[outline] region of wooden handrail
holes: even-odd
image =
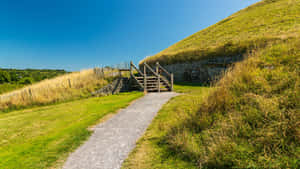
[[[131,66],[136,69],[138,73],[139,73],[143,76],[145,75],[131,62]]]
[[[144,64],[155,76],[159,77],[160,75],[155,72],[148,64],[144,62]]]
[[[161,86],[159,85],[161,85],[160,82],[161,78],[160,77],[159,68],[157,65],[156,67],[155,70],[156,68],[156,73],[159,74],[157,82],[158,88],[158,92],[160,93]]]
[[[132,76],[141,87],[144,88],[144,87],[132,73]]]
[[[170,82],[163,76],[160,76],[161,79],[166,83],[167,83],[167,85],[171,86]]]
[[[165,69],[157,62],[157,64],[161,70],[163,70],[170,78],[171,76],[171,74]]]

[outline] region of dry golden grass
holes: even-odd
[[[24,88],[6,94],[0,95],[0,110],[12,109],[22,107],[33,105],[39,105],[53,103],[72,99],[76,98],[89,96],[91,92],[95,90],[100,88],[105,85],[116,76],[117,76],[117,72],[114,70],[107,70],[103,71],[97,68],[92,69],[84,70],[76,72],[60,76],[52,79],[48,79]]]

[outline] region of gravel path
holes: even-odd
[[[162,106],[164,104],[171,98],[177,95],[176,93],[169,92],[167,93],[150,93],[132,103],[132,104],[125,109],[123,109],[113,117],[105,122],[100,124],[94,128],[94,132],[90,138],[85,143],[69,156],[68,160],[64,165],[63,169],[118,169],[121,167],[122,163],[127,157],[130,152],[135,146],[136,141],[141,137],[156,114]]]

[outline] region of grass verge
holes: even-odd
[[[106,97],[84,99],[71,102],[54,105],[16,111],[4,114],[0,114],[0,169],[19,169],[56,168],[66,159],[67,155],[82,143],[92,133],[87,128],[93,125],[106,115],[117,112],[118,109],[126,107],[130,102],[142,96],[143,94],[139,92],[134,92],[130,93],[125,93],[117,95],[105,96]]]
[[[172,99],[166,104],[163,107],[153,121],[142,138],[137,142],[137,146],[124,163],[123,168],[137,169],[166,168],[171,169],[186,168],[193,169],[197,164],[190,161],[183,155],[176,153],[168,147],[168,143],[166,142],[168,139],[168,133],[171,132],[174,127],[182,123],[182,120],[187,118],[191,116],[198,110],[198,106],[211,90],[211,87],[199,86],[201,84],[185,83],[181,83],[174,86],[175,91],[183,94]]]

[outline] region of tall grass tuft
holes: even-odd
[[[115,70],[109,69],[103,69],[95,68],[93,69],[83,70],[79,72],[76,72],[60,76],[52,79],[48,79],[24,88],[15,91],[0,95],[0,110],[6,110],[29,106],[34,105],[41,105],[58,102],[89,96],[91,92],[102,87],[107,84],[112,80],[119,74]]]

